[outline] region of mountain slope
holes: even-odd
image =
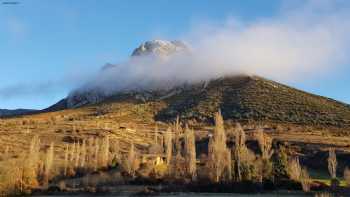
[[[139,108],[150,105],[155,105],[156,107],[144,110],[152,114],[155,120],[167,122],[174,121],[178,115],[183,120],[190,120],[199,123],[212,123],[213,114],[220,109],[225,119],[231,121],[248,121],[246,120],[277,122],[319,126],[346,127],[350,127],[350,106],[344,103],[298,90],[276,82],[255,76],[242,76],[229,76],[205,82],[193,84],[186,84],[165,90],[133,92],[123,92],[117,93],[107,98],[95,106],[100,107],[116,103],[129,103],[130,109]],[[50,108],[46,111],[55,111],[67,108],[67,100],[64,99]]]
[[[211,81],[202,89],[190,88],[177,95],[166,99],[168,106],[157,114],[157,118],[163,120],[174,119],[177,114],[181,114],[181,117],[185,119],[194,119],[200,121],[207,121],[211,120],[212,114],[219,109],[220,109],[225,119],[236,120],[266,120],[280,122],[284,122],[313,125],[318,125],[346,127],[350,126],[350,109],[349,105],[327,98],[307,93],[260,77],[240,76],[234,77],[227,77]]]
[[[36,110],[26,109],[18,109],[12,110],[4,109],[0,109],[0,117],[12,116],[21,115],[32,113],[37,111]]]

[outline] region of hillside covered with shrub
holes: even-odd
[[[160,120],[173,120],[179,114],[182,119],[193,119],[199,121],[211,121],[211,115],[220,108],[225,120],[238,121],[244,120],[267,121],[293,123],[308,125],[325,126],[346,127],[350,127],[350,106],[346,104],[327,98],[301,91],[276,82],[259,77],[241,76],[234,77],[226,77],[210,81],[208,84],[199,84],[184,88],[180,93],[165,99],[167,107],[160,111],[156,117]]]

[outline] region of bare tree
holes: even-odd
[[[158,131],[158,126],[156,123],[154,133],[154,140],[155,144],[158,144],[158,135],[159,129]]]
[[[164,136],[165,140],[164,138],[165,147],[166,161],[169,167],[170,165],[170,163],[172,159],[173,143],[173,136],[171,128],[169,127],[166,132]]]
[[[289,161],[288,170],[288,174],[291,180],[298,181],[300,181],[301,173],[302,169],[300,165],[299,158],[297,157],[292,157]]]
[[[86,167],[90,170],[94,168],[94,160],[95,150],[94,141],[95,141],[93,137],[90,137],[88,140],[87,151],[88,151],[87,156],[87,160],[88,166]]]
[[[235,135],[235,158],[237,173],[237,177],[238,181],[241,181],[242,179],[242,164],[248,164],[249,161],[250,163],[251,158],[250,153],[246,145],[246,137],[245,133],[243,129],[239,123],[237,123],[234,131]]]
[[[328,165],[328,170],[330,175],[332,179],[335,179],[336,177],[337,161],[336,154],[334,148],[330,148],[329,150]]]
[[[72,162],[74,159],[75,145],[75,141],[74,143],[70,145],[69,158],[69,162]]]
[[[75,145],[76,145],[75,148],[76,149],[75,152],[75,157],[74,161],[75,161],[74,167],[76,168],[80,167],[79,166],[80,159],[81,147],[79,140]]]
[[[180,123],[179,116],[177,116],[177,118],[173,128],[174,134],[175,149],[176,155],[177,157],[181,157],[182,148],[181,143],[181,135],[182,129]]]
[[[195,135],[193,130],[188,128],[187,124],[186,126],[185,133],[185,158],[187,165],[187,169],[188,169],[187,173],[191,176],[192,180],[195,180],[197,175],[196,170],[196,154],[195,139]]]
[[[224,128],[224,122],[220,112],[215,114],[215,126],[214,130],[213,137],[209,139],[208,150],[208,160],[207,164],[210,171],[210,179],[214,182],[219,182],[225,180],[231,180],[232,176],[231,167],[231,153],[226,144],[226,134]]]
[[[110,148],[109,137],[108,135],[106,136],[102,139],[101,150],[101,167],[105,167],[104,168],[108,167],[109,159],[109,150]]]
[[[23,173],[21,178],[23,183],[29,186],[35,187],[38,186],[39,162],[40,164],[40,141],[39,137],[36,135],[32,138],[29,149],[29,152],[24,163]]]
[[[67,175],[73,175],[75,173],[74,168],[75,151],[76,144],[74,141],[74,143],[69,145],[67,150],[68,152],[67,169]]]
[[[84,168],[86,163],[87,148],[86,147],[86,140],[84,139],[82,143],[81,150],[81,156],[80,167]]]
[[[273,155],[272,144],[272,138],[270,137],[265,133],[264,132],[262,128],[259,128],[256,133],[256,138],[258,142],[262,155],[262,159],[266,160],[270,160],[271,156]]]
[[[52,169],[54,157],[54,143],[51,143],[49,148],[46,153],[45,163],[44,180],[44,186],[46,187],[48,186],[48,182],[50,177],[50,173]]]
[[[69,146],[67,143],[65,146],[64,164],[64,176],[67,176],[68,170],[68,164],[69,160],[68,162],[69,156]]]
[[[113,143],[112,144],[112,156],[113,162],[117,162],[119,163],[121,158],[120,155],[120,153],[119,140],[117,140]]]
[[[264,132],[262,128],[258,128],[256,134],[256,138],[258,142],[261,152],[261,161],[262,163],[260,167],[260,175],[259,181],[262,182],[263,180],[263,178],[265,178],[269,177],[272,173],[272,162],[270,161],[272,154],[273,156],[272,143],[272,138],[270,137],[265,133]]]
[[[308,172],[306,168],[302,168],[301,171],[300,178],[300,182],[302,186],[302,188],[304,192],[309,192],[310,190],[311,185],[309,184],[311,184],[311,180]]]
[[[138,169],[139,161],[137,157],[137,154],[135,150],[134,143],[131,143],[130,149],[128,154],[128,158],[127,159],[126,164],[125,166],[127,171],[130,176],[134,177],[135,175],[136,170]]]
[[[94,171],[97,171],[99,167],[99,146],[100,148],[99,143],[99,139],[97,138],[95,138],[94,147]]]
[[[311,179],[308,172],[306,168],[301,166],[298,157],[292,157],[289,161],[288,172],[290,179],[301,183],[303,191],[305,192],[309,192],[310,190]]]

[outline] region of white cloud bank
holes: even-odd
[[[350,4],[345,1],[306,1],[302,6],[282,9],[280,15],[247,23],[232,18],[222,25],[207,25],[203,28],[195,28],[182,38],[191,48],[191,53],[179,53],[165,59],[159,59],[151,57],[143,57],[133,58],[113,68],[97,74],[82,90],[97,88],[109,93],[123,89],[144,88],[154,88],[176,82],[189,82],[209,79],[226,75],[243,74],[258,75],[284,82],[295,81],[335,72],[343,65],[349,63],[350,41]]]

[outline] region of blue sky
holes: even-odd
[[[92,73],[96,71],[107,62],[115,63],[126,60],[134,48],[144,41],[158,38],[175,39],[184,35],[196,24],[221,23],[232,17],[238,18],[242,21],[247,22],[274,17],[287,2],[280,0],[246,0],[242,1],[226,0],[215,1],[211,0],[153,0],[149,1],[133,0],[73,0],[17,0],[21,3],[17,5],[0,5],[0,68],[1,72],[0,95],[0,108],[33,108],[38,109],[46,107],[56,102],[67,95],[71,89],[79,85],[81,73]],[[342,69],[334,73],[315,78],[291,82],[289,85],[318,94],[350,103],[350,78],[347,73],[350,73],[350,65],[343,65]],[[292,1],[296,4],[303,1]]]

